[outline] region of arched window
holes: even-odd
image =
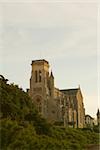
[[[39,69],[39,82],[41,82],[42,77],[42,73]]]
[[[38,82],[38,74],[36,70],[35,73],[35,82]]]

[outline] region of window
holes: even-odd
[[[42,76],[42,72],[39,70],[38,72],[36,69],[35,74],[35,82],[41,82]]]
[[[42,74],[40,70],[39,71],[39,82],[41,82],[42,76]]]
[[[38,76],[36,75],[38,75],[36,70],[35,72],[35,82],[38,82]]]

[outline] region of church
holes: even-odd
[[[31,63],[32,68],[30,82],[30,88],[28,91],[29,94],[31,98],[39,113],[50,122],[57,124],[55,123],[61,124],[66,127],[81,128],[83,128],[85,124],[85,110],[84,106],[82,93],[80,87],[73,89],[59,89],[55,87],[54,82],[54,77],[52,71],[50,74],[49,69],[49,62],[43,59],[41,60],[36,60],[32,61],[32,65]]]

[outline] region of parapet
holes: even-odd
[[[33,60],[31,65],[36,64],[45,64],[49,65],[49,62],[44,59],[39,59],[41,60]]]

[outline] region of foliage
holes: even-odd
[[[99,140],[98,133],[95,133],[94,131],[78,129],[69,128],[65,128],[60,125],[60,126],[55,126],[50,124],[43,118],[38,114],[36,109],[33,104],[31,99],[30,98],[27,93],[26,93],[21,89],[17,86],[13,84],[7,84],[8,80],[1,76],[0,81],[0,108],[1,106],[0,113],[0,137],[1,149],[4,150],[31,150],[29,149],[36,150],[79,150],[84,149],[85,145],[92,144],[98,144]],[[54,124],[58,125],[58,123]],[[97,130],[96,127],[95,130]]]
[[[33,125],[28,122],[25,123],[24,126],[16,121],[9,119],[3,119],[0,121],[1,125],[0,129],[1,135],[1,148],[4,150],[13,150],[11,149],[17,150],[21,149],[22,150],[26,150],[30,149],[35,150],[73,150],[79,150],[85,147],[85,145],[92,144],[98,144],[98,138],[96,133],[93,133],[89,131],[84,131],[76,129],[65,128],[55,127],[53,126],[51,131],[51,135],[41,134],[42,135],[37,134]]]
[[[93,131],[97,133],[100,133],[100,125],[96,125],[93,127]]]
[[[13,121],[14,120],[23,120],[26,114],[29,113],[29,112],[31,109],[33,113],[34,110],[34,114],[36,110],[35,109],[30,98],[29,98],[28,94],[23,91],[17,86],[13,84],[10,85],[5,83],[6,82],[0,81],[0,101],[1,111],[0,109],[2,116],[0,117],[4,118],[11,117]]]

